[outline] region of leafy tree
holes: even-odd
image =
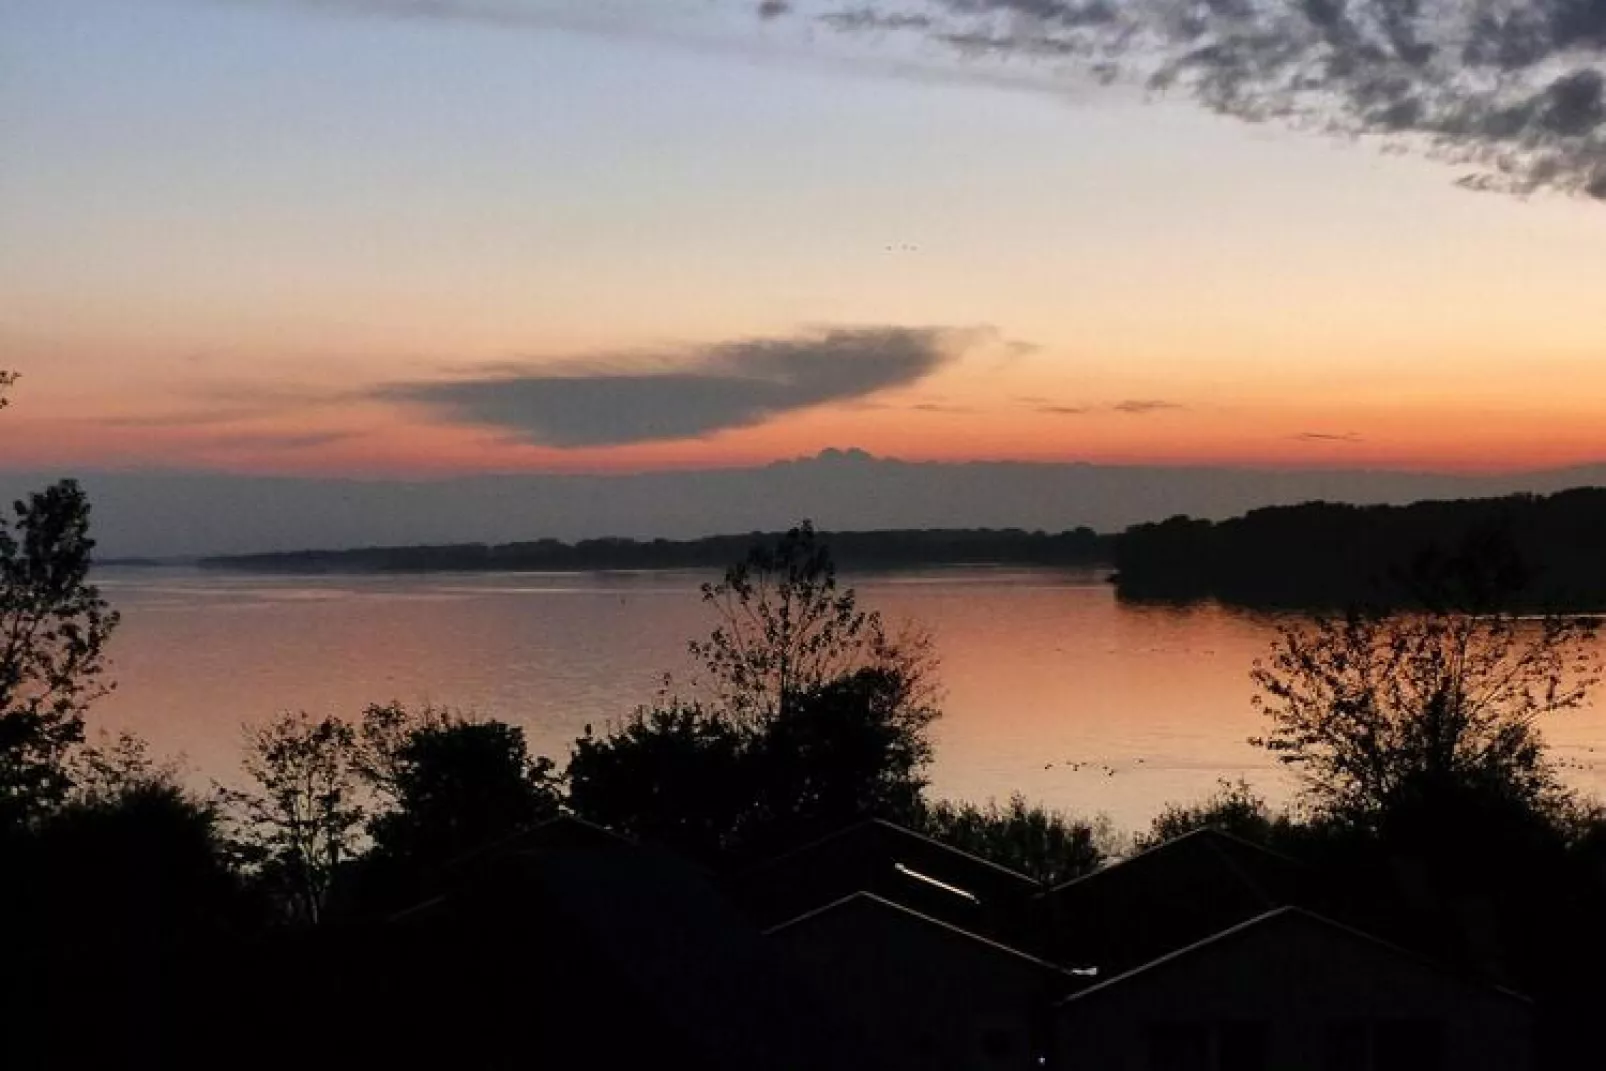
[[[1170,803],[1154,818],[1147,833],[1137,837],[1136,846],[1141,851],[1200,829],[1217,829],[1254,843],[1271,846],[1287,838],[1293,825],[1287,816],[1273,812],[1265,800],[1245,780],[1230,781],[1222,779],[1214,793],[1199,802],[1188,804]]]
[[[938,712],[913,700],[906,676],[888,668],[863,668],[803,690],[748,743],[761,821],[773,835],[787,841],[821,834],[871,816],[903,822],[914,821],[920,812],[932,750],[927,731]]]
[[[839,586],[830,556],[806,522],[774,544],[757,546],[718,583],[703,586],[703,598],[717,610],[718,622],[708,640],[690,644],[706,671],[707,700],[689,702],[670,695],[600,735],[589,731],[575,743],[567,773],[570,805],[577,813],[614,828],[711,859],[801,837],[872,815],[908,821],[919,813],[931,751],[928,727],[938,715],[929,640],[918,632],[890,635],[877,614],[859,609],[854,591]]]
[[[930,837],[1033,878],[1050,887],[1094,871],[1104,862],[1113,835],[1106,822],[1087,822],[1030,802],[1017,792],[1003,806],[992,800],[984,807],[943,801],[924,808],[913,826]]]
[[[181,788],[182,772],[179,763],[152,758],[148,742],[138,735],[126,731],[113,735],[102,730],[94,742],[87,742],[75,752],[72,765],[73,802],[91,804],[112,800],[145,788]]]
[[[70,756],[84,738],[83,714],[91,703],[110,689],[101,679],[105,668],[104,648],[119,619],[88,580],[94,543],[89,534],[90,505],[76,481],[64,481],[14,504],[12,521],[0,520],[0,826],[29,822],[63,804],[71,788]]]
[[[1556,773],[1545,753],[1538,723],[1545,716],[1579,707],[1598,678],[1601,665],[1593,647],[1594,621],[1556,614],[1533,618],[1502,611],[1477,613],[1446,609],[1390,614],[1360,612],[1284,626],[1267,660],[1256,662],[1251,675],[1260,692],[1255,701],[1270,722],[1270,732],[1252,740],[1300,773],[1305,800],[1315,813],[1372,827],[1395,805],[1419,794],[1476,788],[1536,809],[1552,806],[1562,793]]]
[[[247,864],[282,895],[289,914],[296,921],[316,924],[324,918],[334,883],[342,865],[358,854],[366,812],[359,776],[357,733],[348,723],[330,716],[316,721],[304,713],[287,713],[265,725],[247,727],[244,769],[255,785],[255,791],[222,790],[224,798],[233,805],[240,830],[237,842]]]
[[[415,715],[398,704],[369,707],[364,713],[358,737],[366,757],[360,768],[380,794],[385,805],[372,816],[367,827],[377,853],[416,867],[432,867],[557,814],[559,800],[551,779],[552,761],[529,756],[522,729],[497,721],[475,721],[429,707]]]
[[[582,817],[641,840],[670,847],[702,860],[715,860],[736,847],[746,815],[750,813],[757,789],[747,757],[750,733],[719,713],[693,703],[671,700],[638,712],[601,734],[594,734],[590,725],[574,743],[566,774],[569,807]]]
[[[744,559],[727,570],[721,581],[702,585],[702,600],[716,611],[718,623],[706,641],[692,641],[690,652],[703,663],[718,703],[738,718],[761,721],[779,714],[791,700],[862,669],[877,668],[902,675],[904,693],[912,700],[929,705],[935,700],[932,678],[936,666],[928,636],[909,628],[899,635],[889,633],[878,612],[860,610],[854,589],[840,587],[829,549],[819,541],[810,522],[804,521],[776,542],[755,544]]]

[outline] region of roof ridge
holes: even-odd
[[[1220,853],[1219,847],[1205,838],[1210,837],[1221,838],[1296,867],[1305,868],[1307,864],[1289,855],[1253,842],[1212,825],[1199,827],[1151,846],[1085,874],[1067,880],[1046,891],[1051,894],[1056,894],[1064,890],[1118,870],[1122,867],[1184,842],[1190,842],[1197,838],[1203,842],[1211,844],[1213,851]]]
[[[850,824],[765,860],[754,864],[740,873],[743,878],[813,850],[824,844],[840,839],[867,827],[876,827],[888,829],[902,836],[924,843],[1035,887],[1042,884],[1021,872],[898,823],[879,817],[871,817]]]
[[[1257,927],[1281,918],[1302,917],[1415,962],[1465,985],[1489,990],[1506,998],[1529,1004],[1534,1003],[1530,997],[1484,978],[1466,975],[1431,957],[1317,912],[1297,905],[1285,905],[1269,910],[1154,958],[1068,996],[1058,1003],[1062,1006],[1115,986],[1141,974],[1164,967],[1177,960],[1239,936]]]
[[[924,913],[866,890],[858,890],[819,907],[814,908],[786,921],[764,929],[761,933],[766,937],[846,906],[856,901],[875,905],[922,923],[1006,953],[1058,974],[1074,977],[1067,969],[1052,962],[994,939]]]

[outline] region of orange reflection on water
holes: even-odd
[[[561,762],[586,723],[599,725],[653,699],[664,670],[687,671],[686,642],[713,626],[696,593],[703,576],[689,573],[316,578],[279,578],[124,572],[102,577],[104,590],[125,616],[113,648],[118,689],[93,715],[96,725],[140,731],[162,753],[184,752],[199,779],[230,779],[237,767],[242,725],[290,708],[354,716],[370,702],[437,703],[523,725],[532,748]],[[1215,608],[1141,608],[1122,605],[1099,574],[1002,570],[946,570],[918,575],[853,577],[865,604],[932,629],[942,661],[945,716],[936,724],[935,794],[979,801],[1016,792],[1078,813],[1107,813],[1121,828],[1139,829],[1168,801],[1197,799],[1223,778],[1244,777],[1273,799],[1286,798],[1292,782],[1246,739],[1261,728],[1247,672],[1274,637],[1272,620]],[[1553,718],[1546,732],[1574,785],[1606,794],[1606,706]]]

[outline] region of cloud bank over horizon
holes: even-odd
[[[1321,499],[1362,504],[1553,491],[1606,483],[1606,466],[1482,476],[1372,471],[1361,469],[1305,470],[1000,462],[906,462],[848,449],[825,449],[816,456],[744,468],[609,475],[485,475],[436,480],[367,480],[240,476],[198,473],[79,472],[94,504],[94,529],[101,557],[202,555],[432,543],[505,542],[551,537],[569,540],[594,537],[679,538],[785,528],[806,516],[824,530],[987,527],[1062,530],[1085,525],[1104,532],[1180,514],[1222,519],[1257,507]],[[0,495],[22,495],[41,486],[51,474],[0,471]]]

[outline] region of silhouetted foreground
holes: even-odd
[[[456,861],[418,904],[399,912],[309,929],[232,935],[222,922],[182,921],[183,940],[159,929],[175,909],[142,901],[114,946],[85,947],[75,934],[50,936],[83,955],[30,975],[2,1052],[10,1066],[455,1067],[707,1068],[715,1071],[1034,1068],[1237,1069],[1524,1069],[1540,1065],[1560,1067],[1594,1067],[1531,999],[1502,987],[1419,932],[1409,872],[1355,881],[1212,829],[1201,829],[1077,880],[1049,887],[882,821],[863,822],[754,866],[718,873],[565,816]],[[101,886],[78,899],[119,917],[128,910],[114,887]],[[1449,925],[1470,939],[1481,925],[1470,913]],[[1416,938],[1379,937],[1379,924]]]
[[[303,551],[206,558],[198,563],[205,568],[270,572],[311,573],[467,571],[571,571],[661,569],[724,569],[730,562],[742,559],[753,547],[777,541],[780,533],[749,533],[682,541],[605,538],[566,543],[554,539],[496,545],[468,544]],[[1114,558],[1113,538],[1083,528],[1054,534],[1009,529],[902,530],[828,533],[820,536],[841,568],[855,570],[982,564],[1053,566],[1107,566]]]
[[[1290,622],[1251,676],[1268,728],[1258,743],[1301,776],[1301,812],[1275,815],[1244,785],[1161,814],[1137,856],[1104,868],[1107,833],[1023,800],[974,808],[925,798],[938,697],[930,639],[917,629],[892,630],[838,583],[832,558],[806,521],[701,587],[714,628],[689,648],[702,667],[695,692],[665,687],[654,703],[576,738],[566,767],[528,752],[518,727],[431,708],[372,705],[356,720],[291,712],[246,733],[245,787],[199,798],[133,740],[86,742],[83,709],[100,689],[100,647],[116,621],[86,578],[85,505],[70,487],[17,509],[24,540],[0,540],[0,582],[13,653],[0,660],[0,948],[0,1067],[525,1067],[768,1069],[1106,1068],[1366,1071],[1599,1066],[1593,1027],[1606,987],[1606,813],[1566,789],[1538,722],[1581,705],[1602,671],[1591,622],[1573,616],[1429,611]],[[1506,589],[1502,557],[1467,553],[1420,575],[1458,580],[1466,593]]]
[[[1341,608],[1362,603],[1384,606],[1419,605],[1425,593],[1413,586],[1411,574],[1441,558],[1475,558],[1498,572],[1502,595],[1534,608],[1601,610],[1606,600],[1606,489],[1584,488],[1554,494],[1364,507],[1324,503],[1262,509],[1219,523],[1182,517],[1131,527],[1116,540],[1117,585],[1122,596],[1137,599],[1189,600],[1209,597],[1248,606]]]

